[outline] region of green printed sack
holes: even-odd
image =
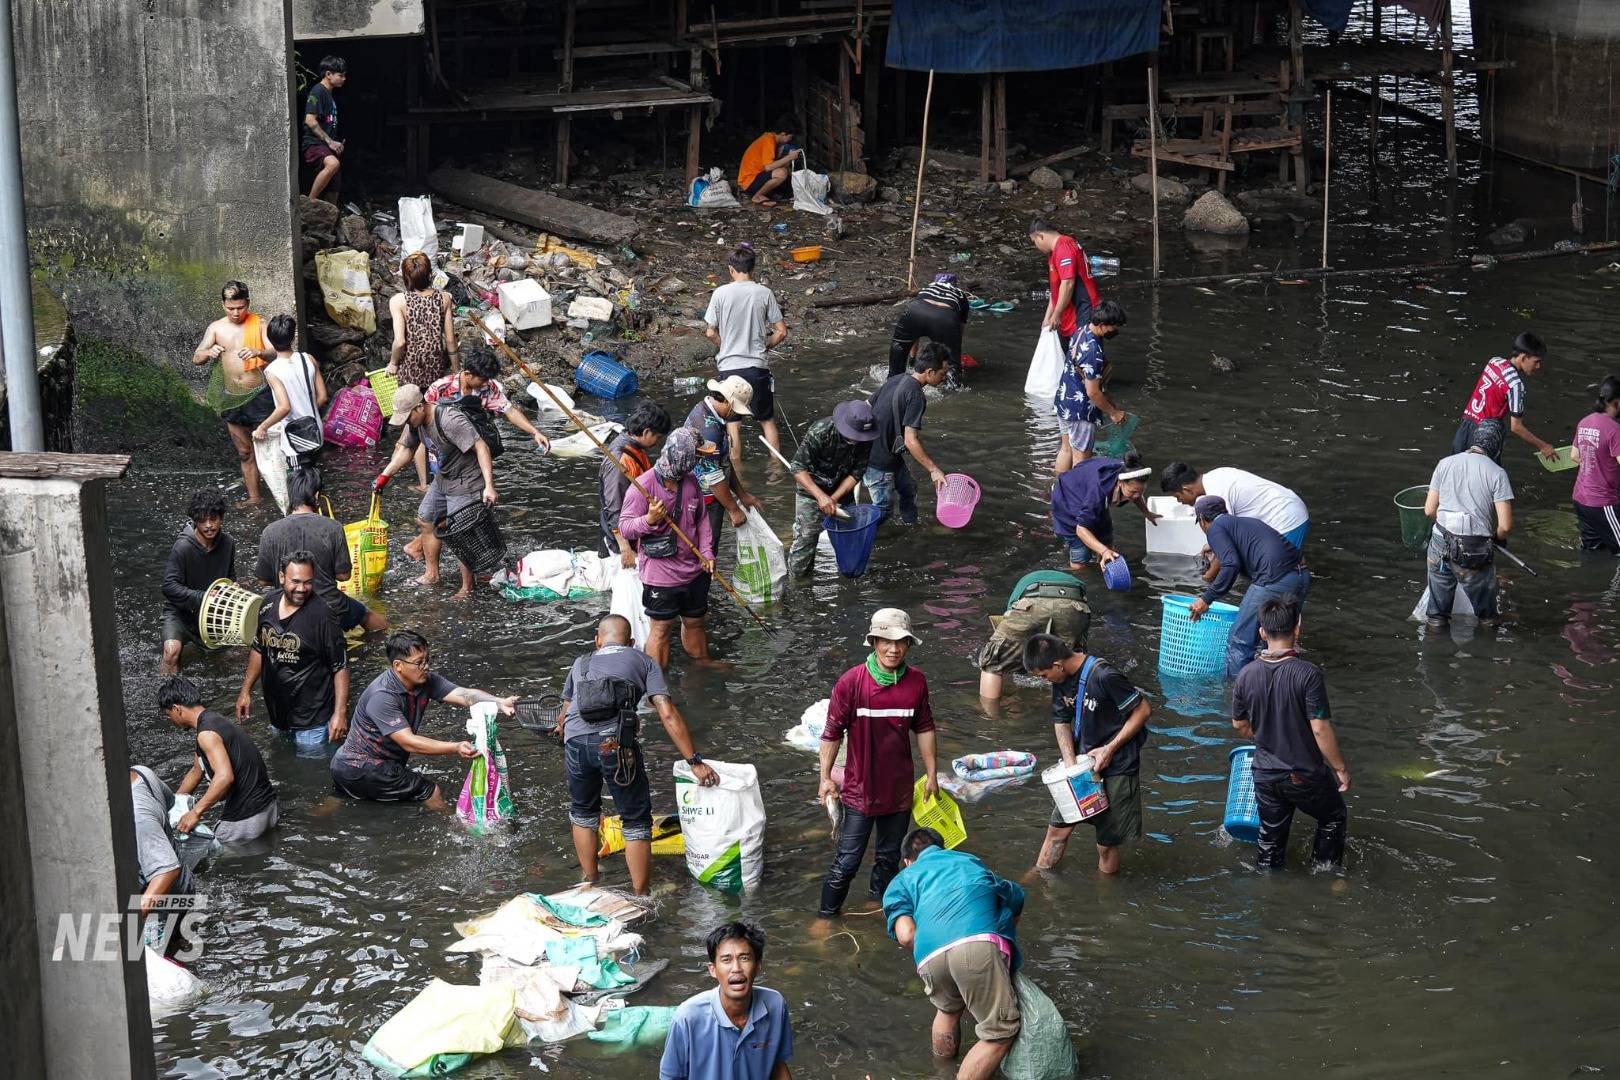
[[[784,546],[756,508],[748,508],[746,522],[734,530],[736,544],[735,585],[740,595],[749,603],[768,604],[781,598],[786,583],[788,567]]]
[[[688,762],[680,761],[673,766],[676,796],[688,870],[699,882],[729,892],[753,891],[759,885],[763,872],[765,813],[755,767],[714,761],[706,762],[719,776],[720,784],[707,788],[698,783]]]

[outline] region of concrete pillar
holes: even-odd
[[[0,592],[4,597],[4,632],[11,693],[0,698],[0,770],[6,769],[7,747],[15,744],[22,784],[4,783],[0,796],[9,811],[22,801],[25,811],[6,815],[8,874],[32,887],[32,930],[8,925],[2,956],[9,968],[21,959],[9,936],[33,937],[35,977],[6,987],[8,1025],[13,997],[37,999],[44,1068],[7,1068],[12,1075],[74,1080],[90,1077],[156,1077],[143,960],[52,959],[61,919],[125,912],[138,879],[127,771],[128,759],[106,525],[104,482],[123,476],[129,459],[123,456],[0,454]],[[26,819],[27,859],[21,858],[9,832]],[[25,1037],[29,1018],[18,1016]]]
[[[31,876],[9,868],[30,866],[31,858],[25,795],[4,619],[0,619],[0,852],[4,852],[7,872],[0,874],[0,909],[6,916],[0,923],[0,984],[15,990],[0,996],[0,1045],[7,1046],[11,1072],[17,1076],[44,1076],[45,1066],[42,1008],[39,994],[40,956]],[[4,610],[4,588],[0,581],[0,610]]]

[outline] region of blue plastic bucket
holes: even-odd
[[[1123,555],[1102,565],[1102,577],[1108,589],[1116,591],[1126,591],[1130,589],[1132,584],[1132,577],[1127,561]]]
[[[1230,769],[1228,790],[1223,823],[1224,830],[1235,840],[1252,843],[1258,840],[1260,821],[1252,771],[1252,759],[1255,752],[1255,746],[1245,744],[1230,751]]]
[[[635,372],[621,365],[612,354],[598,350],[584,354],[574,373],[575,384],[582,392],[606,399],[615,399],[636,393],[639,388],[639,381]]]
[[[1194,623],[1187,612],[1194,598],[1180,595],[1165,595],[1160,598],[1163,606],[1159,660],[1160,670],[1174,676],[1204,677],[1221,675],[1225,671],[1227,640],[1238,613],[1237,606],[1219,602],[1214,604]]]
[[[881,516],[881,509],[868,503],[844,507],[849,516],[848,520],[832,516],[823,517],[823,525],[833,549],[840,574],[849,577],[858,577],[864,573],[872,550]]]

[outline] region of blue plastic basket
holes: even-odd
[[[1121,556],[1102,565],[1102,575],[1104,582],[1108,589],[1116,591],[1126,591],[1130,589],[1132,584],[1132,578],[1129,566],[1125,557]]]
[[[849,577],[858,577],[864,573],[874,544],[882,513],[878,507],[868,504],[859,504],[844,507],[849,516],[848,520],[829,515],[823,518],[823,526],[832,545],[840,574]]]
[[[639,381],[635,372],[621,365],[612,354],[598,350],[584,354],[574,374],[575,384],[582,392],[606,399],[615,399],[636,393],[639,388]]]
[[[1230,751],[1230,769],[1228,790],[1223,823],[1224,830],[1235,840],[1252,843],[1257,841],[1260,822],[1252,771],[1252,759],[1255,752],[1255,746],[1245,744]]]
[[[1203,677],[1223,674],[1225,668],[1228,636],[1237,616],[1238,607],[1218,601],[1194,623],[1187,613],[1194,598],[1178,595],[1165,595],[1160,598],[1163,606],[1159,660],[1159,670],[1178,676]]]

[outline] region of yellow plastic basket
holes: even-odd
[[[238,585],[226,577],[213,582],[204,593],[199,612],[199,632],[203,644],[210,649],[251,644],[255,635],[262,601],[261,595]]]
[[[943,789],[933,798],[925,798],[924,791],[927,777],[919,777],[914,788],[912,815],[919,826],[935,829],[940,833],[947,849],[954,849],[966,840],[967,834],[958,805]]]
[[[373,492],[368,518],[344,525],[345,536],[348,544],[352,570],[348,580],[339,582],[339,588],[344,594],[354,598],[372,595],[379,588],[387,567],[388,553],[389,525],[380,516],[380,497]]]
[[[387,371],[386,367],[367,372],[367,379],[372,392],[385,418],[390,417],[392,410],[394,393],[398,389],[399,383],[396,375]],[[425,392],[427,387],[421,388]]]
[[[651,853],[657,855],[679,855],[685,852],[684,837],[680,831],[679,818],[675,815],[660,815],[653,818]],[[601,846],[597,855],[604,857],[623,851],[625,846],[622,828],[622,818],[618,815],[608,815],[601,819],[599,830]]]

